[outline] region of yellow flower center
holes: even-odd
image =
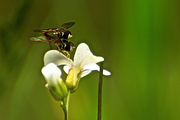
[[[66,79],[65,83],[67,87],[67,88],[71,90],[71,92],[75,92],[78,86],[81,76],[81,71],[79,69],[72,67],[70,68],[72,69],[70,69]]]

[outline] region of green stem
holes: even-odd
[[[66,113],[69,113],[65,110],[64,112],[65,120],[68,120],[68,114]]]
[[[65,120],[68,120],[68,109],[69,105],[70,93],[71,93],[69,89],[68,94],[66,100],[66,102],[63,100],[61,104],[61,106],[64,112],[64,116]]]
[[[102,91],[103,77],[103,62],[100,63],[100,67],[99,80],[98,93],[98,115],[97,120],[101,120],[102,106]]]
[[[71,91],[69,89],[66,102],[66,107],[67,115],[67,119],[65,120],[68,120],[68,116],[69,106],[70,95]]]

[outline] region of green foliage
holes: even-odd
[[[72,0],[66,1],[53,0],[53,1],[44,0],[30,1],[24,0],[16,1],[11,0],[11,3],[0,1],[1,8],[0,33],[0,60],[1,64],[0,77],[0,106],[1,119],[6,120],[56,120],[63,119],[63,113],[60,107],[60,103],[54,100],[44,86],[45,83],[40,71],[43,66],[43,55],[49,48],[47,43],[42,44],[29,41],[32,36],[39,36],[39,33],[32,32],[35,29],[42,29],[58,27],[63,23],[73,21],[77,23],[70,29],[73,35],[72,41],[76,46],[81,42],[86,42],[92,49],[93,53],[105,57],[104,67],[111,71],[112,76],[108,77],[104,77],[103,88],[102,120],[176,120],[180,119],[180,94],[180,73],[179,75],[180,67],[180,54],[179,11],[179,1],[175,0],[170,1],[150,0],[140,0],[136,1],[130,0],[123,1],[113,0],[101,1],[84,0],[76,1]],[[69,120],[95,120],[97,117],[97,101],[98,79],[98,72],[94,73],[81,80],[78,90],[71,97],[69,108]]]

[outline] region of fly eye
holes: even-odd
[[[72,42],[68,42],[70,43],[70,51],[72,51],[75,47],[73,43]]]
[[[67,30],[68,31],[65,31],[63,36],[61,36],[65,39],[69,39],[69,35],[71,35],[71,32]]]

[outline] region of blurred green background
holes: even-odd
[[[0,61],[1,65],[0,70],[0,116],[2,120],[63,120],[64,118],[62,109],[59,106],[59,102],[55,101],[44,86],[45,82],[41,72],[43,65],[43,55],[49,48],[48,44],[31,42],[29,37],[42,35],[32,31],[35,29],[40,29],[58,27],[63,23],[73,21],[77,23],[70,29],[74,37],[70,40],[77,46],[81,42],[87,43],[94,54],[105,57],[104,67],[113,73],[110,77],[104,77],[103,90],[103,110],[102,116],[103,120],[180,120],[180,13],[179,0],[100,0],[95,1],[89,0],[12,0],[1,1],[0,2]],[[71,95],[69,112],[70,120],[96,120],[97,106],[98,72],[94,72],[83,79],[82,78],[78,89],[75,93]]]

